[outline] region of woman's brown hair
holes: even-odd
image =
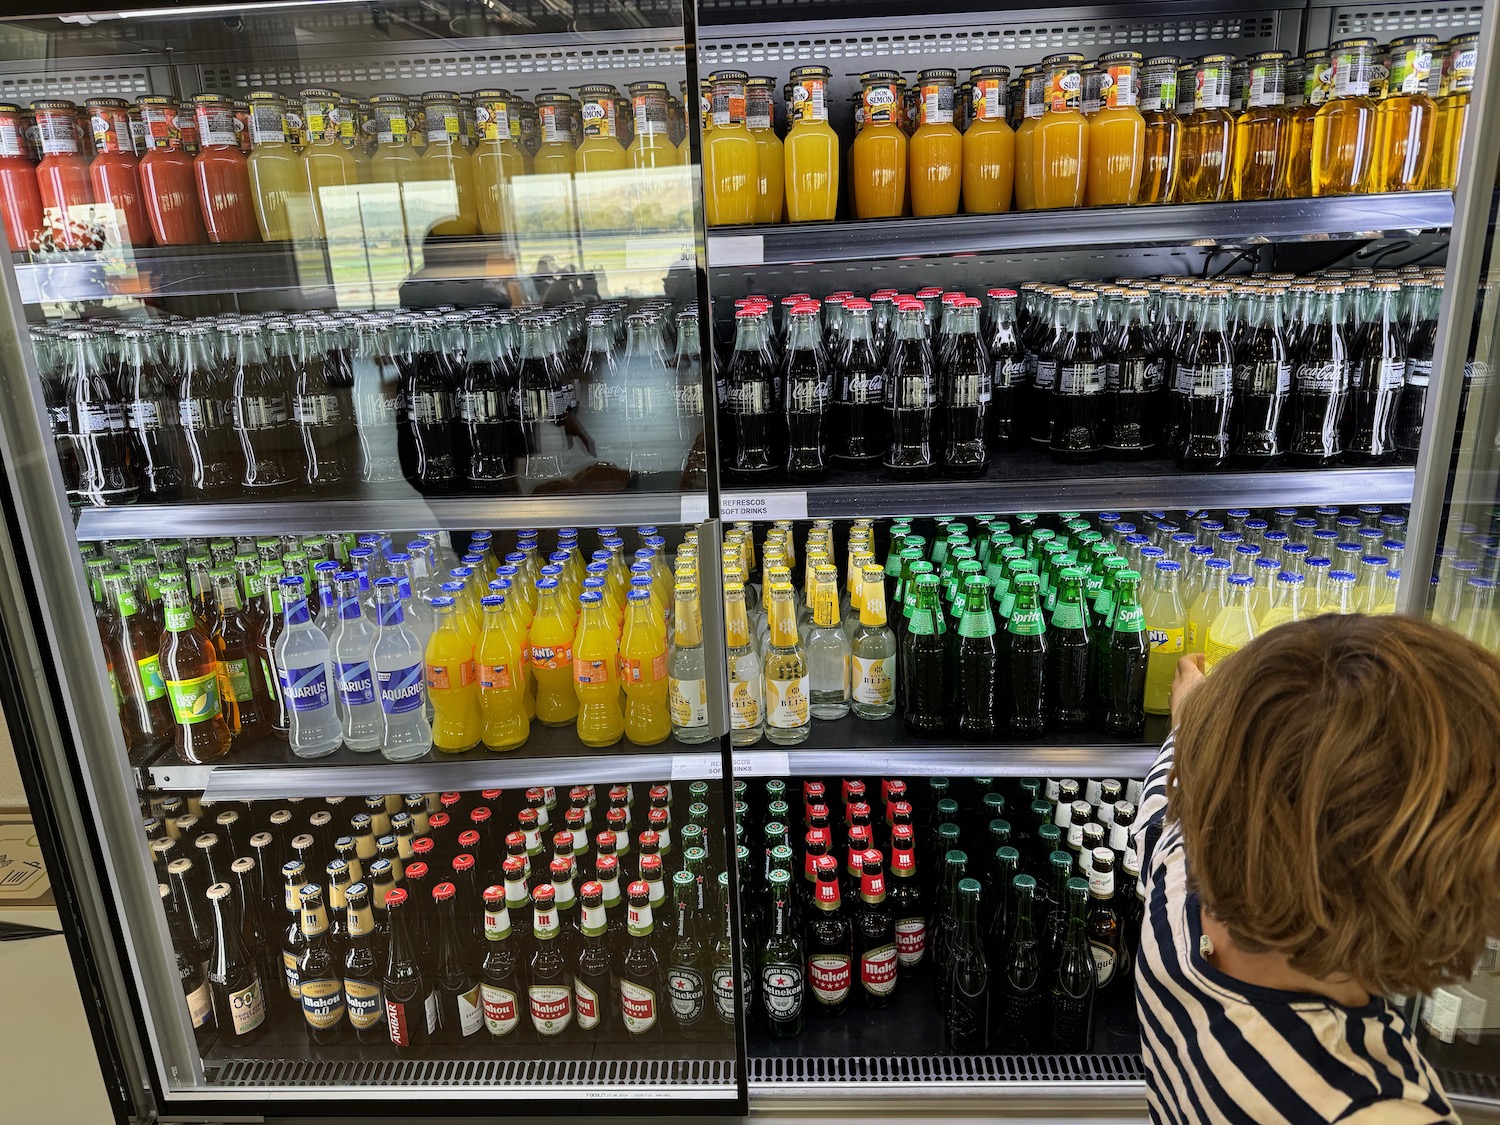
[[[1374,993],[1411,994],[1471,975],[1489,935],[1500,935],[1500,693],[1500,659],[1453,633],[1410,618],[1327,615],[1275,628],[1223,662],[1185,699],[1179,719],[1167,814],[1181,823],[1192,880],[1205,905],[1245,951],[1285,953],[1293,967],[1320,979],[1345,973]]]

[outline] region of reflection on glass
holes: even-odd
[[[486,235],[502,235],[516,230],[511,185],[517,178],[529,173],[529,158],[512,135],[511,94],[503,89],[480,90],[475,95],[475,112],[479,133],[479,141],[474,158],[479,229]]]

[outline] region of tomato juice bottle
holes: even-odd
[[[194,161],[194,174],[208,238],[215,243],[258,242],[259,236],[246,158],[240,150],[232,100],[218,94],[199,94],[193,98],[200,149]]]
[[[95,154],[89,168],[90,183],[95,200],[114,209],[126,242],[133,246],[150,246],[152,239],[143,199],[129,117],[129,103],[122,99],[108,98],[91,98],[86,101]]]
[[[192,245],[204,243],[206,239],[194,175],[193,158],[183,149],[179,124],[179,107],[173,98],[145,94],[137,99],[149,147],[138,166],[146,212],[155,242],[160,246]]]
[[[76,249],[88,246],[91,242],[87,231],[92,222],[93,189],[90,183],[87,160],[81,153],[76,127],[76,107],[73,102],[61,99],[35,100],[30,105],[36,116],[36,127],[42,154],[36,173],[46,224],[52,231],[55,246],[60,249]]]
[[[9,248],[14,251],[26,250],[40,235],[44,222],[43,207],[35,170],[27,151],[21,117],[21,107],[13,103],[0,103],[0,218],[4,224]]]

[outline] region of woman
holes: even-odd
[[[1183,659],[1173,689],[1174,729],[1147,781],[1137,837],[1147,901],[1138,962],[1138,1001],[1152,1115],[1157,1122],[1332,1122],[1391,1125],[1460,1121],[1403,1019],[1386,997],[1417,994],[1470,975],[1490,934],[1500,934],[1500,821],[1492,807],[1500,788],[1500,659],[1451,633],[1405,617],[1321,616],[1267,632],[1203,677],[1201,656]]]

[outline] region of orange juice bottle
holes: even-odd
[[[1313,120],[1311,173],[1313,196],[1354,194],[1365,191],[1374,149],[1376,106],[1370,96],[1376,41],[1368,37],[1354,37],[1335,42],[1331,48],[1333,83],[1332,96],[1318,110]]]
[[[1146,127],[1144,117],[1137,107],[1137,85],[1141,78],[1142,56],[1133,50],[1107,53],[1099,59],[1099,110],[1089,120],[1089,166],[1085,202],[1089,206],[1110,206],[1133,205],[1138,201],[1144,164]]]
[[[479,226],[482,233],[492,235],[514,232],[515,227],[512,194],[512,182],[526,174],[527,157],[512,135],[511,128],[513,94],[504,89],[486,89],[475,92],[475,113],[480,137],[473,157]]]
[[[1087,120],[1082,112],[1082,82],[1079,70],[1084,57],[1074,52],[1049,55],[1042,64],[1046,74],[1046,112],[1036,128],[1033,144],[1035,206],[1039,209],[1077,207],[1083,204],[1089,160],[1089,130]]]
[[[1139,106],[1145,126],[1142,178],[1137,200],[1140,204],[1158,204],[1171,202],[1176,178],[1181,134],[1181,123],[1176,113],[1177,87],[1177,72],[1182,60],[1174,56],[1156,56],[1144,63]]]
[[[459,753],[472,749],[479,744],[481,731],[478,700],[479,688],[475,671],[473,644],[458,625],[454,598],[445,595],[431,599],[436,624],[427,644],[425,654],[428,697],[433,710],[432,735],[434,747],[447,752]]]
[[[461,115],[457,94],[439,91],[422,94],[426,123],[427,145],[418,160],[423,180],[450,183],[452,193],[441,198],[436,206],[448,216],[433,225],[430,232],[435,235],[472,235],[478,232],[478,216],[472,157],[461,141]]]
[[[1021,122],[1016,128],[1014,187],[1015,204],[1018,210],[1030,210],[1035,208],[1036,165],[1035,154],[1035,135],[1046,108],[1046,76],[1039,65],[1024,67],[1022,74]]]
[[[583,138],[574,154],[574,173],[580,177],[597,172],[616,172],[624,170],[629,165],[629,159],[619,137],[616,109],[617,94],[614,88],[606,84],[588,84],[580,88],[580,119]]]
[[[863,219],[901,217],[906,196],[908,138],[901,127],[901,99],[899,77],[894,71],[872,71],[861,75],[864,122],[851,147],[851,186],[855,217]]]
[[[913,216],[920,217],[957,214],[962,186],[963,160],[963,138],[954,122],[956,72],[950,69],[934,68],[920,72],[917,108],[917,126],[909,142],[909,186]]]
[[[577,719],[579,705],[574,683],[573,658],[573,625],[562,604],[559,585],[556,577],[548,576],[537,581],[538,601],[530,632],[531,672],[536,684],[535,717],[545,726],[567,726]]]
[[[994,213],[1010,211],[1014,180],[1016,136],[1007,119],[1008,109],[1009,69],[1003,66],[984,66],[971,71],[970,122],[962,137],[963,168],[962,197],[964,211],[970,213]]]
[[[1236,120],[1232,184],[1234,198],[1238,200],[1259,200],[1275,198],[1284,180],[1291,133],[1291,113],[1285,107],[1287,64],[1291,55],[1281,51],[1265,51],[1251,56],[1245,109]]]
[[[1228,108],[1234,56],[1224,54],[1203,55],[1194,66],[1193,109],[1184,124],[1184,142],[1179,170],[1178,202],[1216,202],[1224,199],[1230,194],[1234,129],[1235,121]]]
[[[1432,35],[1413,35],[1396,38],[1389,44],[1390,64],[1385,93],[1377,105],[1375,147],[1368,191],[1379,192],[1417,190],[1425,182],[1433,151],[1436,105],[1426,92],[1439,40]]]
[[[726,70],[712,74],[712,130],[704,135],[702,165],[707,221],[710,226],[755,223],[758,213],[760,164],[757,143],[746,123],[748,75],[744,71]]]
[[[671,732],[671,713],[668,704],[669,685],[666,636],[656,623],[651,604],[651,594],[644,590],[632,590],[628,598],[628,618],[620,651],[622,676],[626,703],[624,722],[625,737],[638,746],[650,746],[664,741]]]
[[[784,146],[785,174],[785,203],[788,220],[792,222],[833,220],[838,204],[840,159],[838,136],[829,124],[827,99],[832,71],[823,66],[804,66],[793,69],[791,76],[791,96],[787,103],[790,122]]]
[[[573,668],[577,697],[576,723],[579,740],[586,746],[603,747],[615,744],[624,732],[624,718],[621,710],[618,665],[618,643],[603,608],[601,595],[594,590],[582,595],[582,616],[579,623],[575,645]]]
[[[633,135],[628,151],[630,166],[636,169],[651,169],[676,166],[682,163],[681,155],[670,137],[669,91],[666,83],[653,81],[631,82],[627,88],[631,101],[633,125]]]
[[[767,77],[750,78],[746,87],[746,125],[756,144],[757,166],[755,223],[780,223],[783,218],[785,168],[783,143],[773,129],[775,79]]]
[[[1477,56],[1477,34],[1464,34],[1451,39],[1445,51],[1441,72],[1434,133],[1434,152],[1423,187],[1430,189],[1452,190],[1456,186],[1457,167],[1467,112],[1473,87]]]
[[[529,734],[529,722],[525,707],[526,687],[518,650],[505,624],[506,600],[501,594],[491,594],[481,600],[484,621],[482,633],[474,654],[479,693],[480,739],[488,750],[497,752],[513,750],[523,745]]]
[[[512,644],[519,651],[519,664],[525,687],[525,706],[528,719],[536,718],[536,680],[531,671],[532,658],[530,632],[534,611],[526,596],[528,590],[535,596],[535,586],[523,582],[517,583],[513,577],[502,577],[496,580],[501,584],[501,593],[507,600],[507,611],[504,618],[504,624]]]

